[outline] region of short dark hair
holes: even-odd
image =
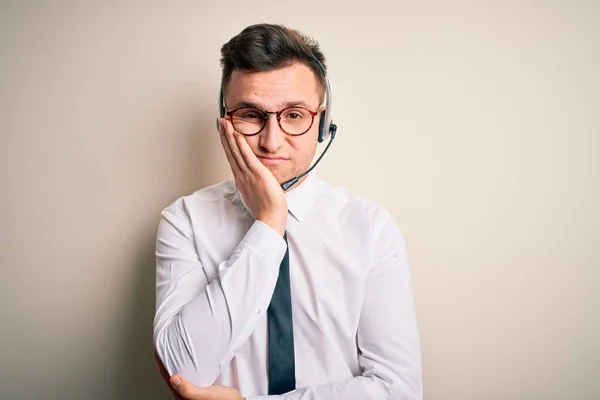
[[[325,57],[316,41],[298,31],[281,25],[269,24],[255,24],[246,28],[221,47],[221,58],[220,62],[222,69],[221,87],[224,91],[233,72],[237,69],[242,71],[253,72],[269,71],[285,67],[295,62],[303,63],[312,69],[319,85],[322,100],[326,87],[325,74],[315,60],[319,62],[326,72]]]

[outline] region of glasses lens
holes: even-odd
[[[232,115],[232,123],[236,131],[244,135],[252,135],[257,133],[262,130],[262,129],[265,124],[265,116],[263,112],[255,108],[242,108],[235,111]]]
[[[298,107],[294,107],[292,108],[288,108],[282,111],[280,123],[282,127],[288,134],[293,135],[299,135],[305,133],[310,128],[312,124],[313,118],[310,112],[306,109]]]

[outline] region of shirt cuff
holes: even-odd
[[[261,221],[256,220],[239,244],[240,248],[246,250],[256,257],[260,259],[276,274],[278,274],[281,261],[283,258],[287,249],[287,244],[283,237],[275,230]]]

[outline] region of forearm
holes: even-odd
[[[278,395],[247,397],[247,400],[354,400],[352,399],[361,400],[371,399],[384,400],[413,400],[422,399],[422,393],[414,393],[406,383],[402,379],[392,380],[385,380],[376,376],[365,376],[363,375],[339,382],[332,383],[316,387],[301,388],[282,395]]]
[[[269,271],[251,271],[252,269],[265,270],[263,266],[254,265],[255,262],[243,260],[239,263],[232,263],[223,274],[218,277],[195,298],[183,307],[180,312],[160,327],[156,336],[156,348],[169,373],[180,373],[199,385],[212,384],[218,375],[222,365],[227,363],[235,351],[250,335],[261,310],[266,310],[274,285],[273,273]]]
[[[164,274],[169,276],[167,288],[160,288],[161,278],[156,279],[162,301],[158,304],[155,322],[155,342],[156,350],[169,374],[180,373],[197,385],[204,386],[214,383],[222,368],[233,357],[234,353],[249,337],[261,315],[268,307],[277,278],[278,265],[285,251],[285,243],[279,243],[276,233],[257,222],[249,231],[228,260],[219,265],[218,275],[207,286],[204,272],[197,266],[184,262],[172,251],[173,240],[159,240],[157,247],[158,269],[172,269],[176,260],[180,277],[171,277],[172,272]]]

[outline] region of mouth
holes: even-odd
[[[257,156],[258,159],[265,165],[279,165],[284,163],[289,160],[279,157],[267,157]]]

